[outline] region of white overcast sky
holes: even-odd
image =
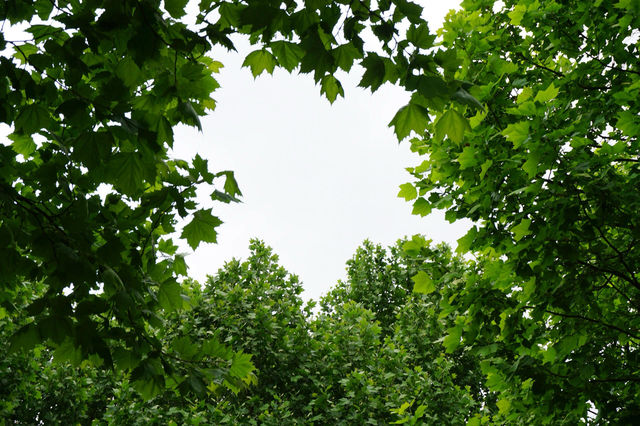
[[[286,269],[300,277],[305,289],[304,297],[316,299],[345,277],[345,263],[365,239],[388,245],[406,235],[421,233],[436,241],[445,241],[452,245],[465,233],[468,226],[460,222],[451,225],[437,212],[425,218],[411,215],[412,205],[397,197],[398,186],[412,179],[404,168],[420,163],[419,157],[410,152],[408,142],[399,145],[388,123],[398,109],[407,103],[409,95],[401,89],[387,84],[374,94],[357,87],[359,72],[341,79],[346,94],[332,105],[322,96],[310,75],[289,74],[277,69],[273,76],[265,74],[254,80],[247,68],[241,68],[243,58],[253,49],[242,45],[238,52],[218,51],[216,58],[225,65],[217,78],[222,87],[213,94],[218,104],[215,111],[202,119],[203,133],[185,126],[177,129],[174,156],[190,160],[197,153],[209,160],[211,171],[233,170],[243,193],[242,202],[228,205],[214,203],[214,212],[225,222],[219,229],[218,244],[202,244],[194,253],[183,243],[180,248],[187,254],[190,276],[202,282],[233,257],[246,259],[250,238],[259,238],[272,247]],[[459,0],[422,2],[432,33],[438,28],[448,10],[458,6]],[[202,204],[212,206],[207,193],[202,192]]]

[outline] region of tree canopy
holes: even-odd
[[[470,362],[473,380],[439,377],[461,421],[536,424],[590,422],[629,423],[640,414],[639,342],[640,264],[639,71],[640,7],[637,1],[519,0],[464,0],[461,10],[450,14],[437,35],[430,32],[419,5],[407,0],[262,0],[200,1],[195,11],[195,24],[187,24],[187,0],[9,0],[1,3],[0,120],[12,130],[0,147],[0,317],[9,355],[26,371],[35,365],[20,351],[40,351],[41,360],[53,358],[61,368],[46,364],[51,378],[81,374],[68,365],[115,369],[123,376],[86,376],[81,380],[121,382],[116,398],[130,398],[132,386],[145,398],[234,393],[261,377],[272,387],[256,391],[278,414],[303,409],[278,393],[294,379],[274,370],[271,348],[327,353],[317,361],[334,370],[300,375],[313,387],[332,374],[342,377],[339,387],[310,391],[327,397],[309,412],[329,422],[361,411],[339,412],[347,403],[377,413],[406,413],[412,403],[404,397],[431,394],[424,366],[409,372],[398,366],[432,353],[444,374]],[[196,189],[209,187],[212,202],[236,202],[241,195],[232,171],[212,171],[200,155],[188,161],[168,157],[174,141],[173,128],[180,123],[201,128],[199,117],[214,109],[215,74],[223,67],[211,54],[214,45],[234,49],[233,35],[245,35],[256,48],[243,62],[255,76],[279,68],[311,74],[330,103],[345,92],[336,75],[359,65],[364,71],[359,85],[375,92],[384,83],[399,84],[412,96],[390,121],[399,140],[410,139],[411,148],[425,160],[411,170],[414,180],[401,186],[399,196],[413,203],[413,213],[424,216],[439,208],[451,222],[466,217],[475,223],[456,249],[471,256],[468,265],[418,236],[387,252],[365,244],[348,265],[349,277],[322,302],[325,311],[304,332],[280,335],[286,320],[294,328],[309,321],[297,298],[296,281],[274,266],[267,249],[256,245],[250,263],[233,263],[218,277],[219,293],[190,286],[185,262],[173,240],[177,232],[194,250],[201,242],[216,242],[216,207],[195,202]],[[250,320],[274,308],[280,318],[260,324],[269,330],[222,322],[215,316],[229,309],[230,303]],[[426,341],[440,343],[444,353],[397,330],[412,311],[427,329]],[[287,285],[279,290],[289,306],[250,292],[266,292],[272,279]],[[200,299],[215,306],[208,326],[195,325]],[[420,403],[406,422],[448,411]],[[310,335],[327,336],[319,348],[298,344]],[[23,26],[28,39],[12,39],[8,27]],[[361,352],[363,347],[380,349],[379,360]],[[243,279],[252,291],[244,292],[231,284]],[[434,299],[428,305],[412,306],[412,298]],[[265,277],[263,282],[251,281],[257,270]],[[255,341],[249,330],[271,339]],[[294,355],[283,365],[296,370]],[[225,329],[230,339],[206,327]],[[401,382],[385,382],[387,372]],[[62,387],[47,395],[65,395]],[[345,330],[357,330],[355,341]]]
[[[423,137],[412,140],[412,149],[429,158],[412,171],[416,179],[413,186],[414,212],[422,215],[435,208],[445,209],[448,219],[470,218],[477,223],[459,243],[458,250],[477,253],[477,271],[462,290],[450,293],[451,309],[458,313],[459,323],[450,332],[452,349],[460,344],[481,350],[487,360],[483,365],[489,388],[500,393],[501,414],[511,423],[527,417],[530,424],[556,421],[560,412],[565,422],[576,423],[590,415],[613,423],[626,423],[640,414],[640,377],[637,369],[640,322],[637,309],[640,295],[639,206],[640,70],[638,60],[638,2],[568,2],[508,1],[501,8],[488,1],[464,1],[464,10],[450,16],[441,31],[444,46],[455,50],[463,64],[456,75],[475,84],[468,91],[484,105],[477,111],[452,106],[437,114]],[[451,132],[449,124],[464,117],[468,123]]]

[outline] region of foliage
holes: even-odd
[[[426,126],[425,136],[411,140],[413,150],[428,158],[414,170],[415,192],[403,186],[402,194],[414,195],[416,213],[443,208],[449,221],[467,217],[477,223],[459,242],[458,251],[473,251],[478,259],[463,288],[447,290],[444,295],[458,319],[443,341],[450,351],[460,344],[482,357],[487,386],[498,394],[496,422],[535,424],[575,424],[589,419],[600,423],[627,424],[640,414],[640,358],[640,320],[637,307],[640,300],[639,197],[640,71],[638,60],[640,10],[636,1],[605,2],[508,0],[503,2],[464,0],[463,10],[450,15],[441,31],[444,47],[455,50],[462,64],[455,77],[475,84],[468,90],[483,106],[450,106]],[[464,129],[455,122],[464,116],[470,125]]]
[[[16,40],[2,32],[0,47],[5,52],[0,59],[0,121],[11,127],[10,141],[0,146],[0,268],[3,272],[0,302],[13,316],[12,304],[21,286],[41,282],[47,289],[27,308],[29,318],[12,340],[11,350],[28,349],[44,341],[61,353],[76,354],[110,368],[126,357],[125,369],[136,370],[133,379],[146,398],[184,381],[180,375],[188,374],[196,392],[200,379],[208,383],[230,383],[233,373],[212,377],[196,363],[168,354],[155,334],[164,327],[161,313],[186,308],[181,279],[188,271],[172,240],[179,218],[188,221],[179,234],[194,249],[202,242],[216,242],[216,227],[222,223],[211,208],[195,203],[196,188],[213,184],[212,201],[235,202],[240,193],[231,171],[209,172],[206,160],[197,156],[190,162],[167,157],[174,142],[173,127],[180,123],[201,128],[199,117],[216,107],[211,94],[219,86],[213,75],[223,66],[208,56],[214,44],[233,49],[232,34],[244,34],[259,48],[246,57],[245,64],[255,76],[278,67],[311,74],[330,102],[345,92],[334,74],[359,64],[365,69],[360,85],[375,91],[385,82],[397,83],[414,92],[411,102],[392,121],[399,136],[424,129],[428,109],[467,92],[451,73],[459,66],[454,53],[428,51],[436,40],[421,17],[422,7],[407,0],[382,1],[317,1],[307,2],[259,0],[199,3],[195,25],[185,25],[186,1],[132,0],[123,1],[11,0],[0,3],[3,26],[24,25],[28,40]],[[369,28],[377,43],[365,44],[362,33]]]
[[[180,387],[165,391],[146,401],[138,395],[130,373],[108,373],[84,361],[79,370],[66,363],[50,363],[50,355],[42,347],[26,356],[17,353],[4,359],[0,381],[8,385],[2,409],[3,417],[20,422],[47,421],[70,423],[119,424],[272,424],[388,424],[394,421],[463,424],[482,402],[491,403],[475,388],[479,375],[479,364],[459,350],[453,354],[445,354],[438,340],[448,325],[438,307],[438,293],[427,295],[407,293],[405,299],[396,299],[398,315],[385,336],[375,314],[349,295],[358,295],[357,288],[342,282],[338,298],[334,294],[323,299],[324,311],[312,316],[313,303],[304,306],[300,296],[302,289],[297,279],[278,264],[276,255],[261,242],[252,241],[249,258],[242,262],[232,259],[210,279],[202,290],[197,283],[185,287],[193,309],[165,314],[166,329],[158,336],[169,355],[192,359],[198,348],[180,343],[185,335],[193,342],[224,342],[228,354],[251,352],[253,364],[257,367],[251,386],[235,393],[233,383],[222,386],[210,386],[209,392],[180,392]],[[423,260],[413,259],[414,267],[445,271],[452,277],[445,282],[461,282],[463,271],[459,262],[454,270],[448,263],[436,264],[452,255],[445,246],[422,249]],[[371,248],[396,265],[410,261],[400,245],[391,248],[392,256],[380,247],[367,242],[359,249],[351,263],[368,262]],[[358,276],[351,276],[347,282],[357,282]],[[407,273],[399,265],[397,273]],[[10,332],[1,337],[6,341]]]
[[[2,403],[3,414],[23,409],[26,417],[49,410],[53,422],[90,409],[91,391],[72,399],[62,377],[104,382],[104,395],[124,404],[103,406],[113,422],[133,422],[142,409],[153,419],[198,422],[203,413],[229,423],[241,419],[271,423],[288,418],[320,423],[393,421],[458,423],[477,413],[468,423],[629,423],[640,414],[639,339],[640,261],[638,152],[640,76],[638,60],[640,10],[637,1],[464,0],[462,10],[449,16],[438,41],[421,18],[421,7],[407,0],[361,1],[200,1],[195,25],[185,25],[185,1],[10,0],[0,3],[3,25],[25,24],[29,40],[10,40],[4,30],[0,38],[0,119],[12,129],[8,141],[0,146],[0,319],[5,340],[2,380],[17,388]],[[241,194],[231,171],[212,172],[198,155],[191,162],[168,158],[175,124],[201,127],[199,117],[216,107],[211,95],[218,85],[213,75],[223,66],[208,56],[216,43],[233,50],[232,35],[245,34],[257,48],[244,59],[254,76],[279,68],[311,74],[331,103],[345,91],[335,76],[360,64],[364,72],[359,85],[374,91],[387,82],[406,88],[412,98],[389,122],[400,140],[413,135],[412,149],[427,159],[412,171],[416,181],[401,186],[400,196],[413,202],[413,212],[423,216],[442,208],[450,221],[468,217],[476,223],[459,242],[458,251],[475,253],[473,265],[463,268],[458,260],[441,270],[448,255],[417,237],[390,251],[364,245],[349,265],[350,277],[324,301],[325,312],[312,320],[299,302],[297,281],[279,269],[268,249],[255,244],[253,263],[231,263],[204,292],[181,282],[188,270],[172,239],[179,218],[188,221],[179,234],[194,250],[201,242],[215,242],[220,218],[194,200],[198,186],[212,185],[212,201],[232,202]],[[256,398],[233,395],[257,377]],[[23,402],[41,386],[49,400]],[[159,402],[155,407],[133,396],[132,389]],[[20,371],[29,379],[17,386],[13,373]],[[374,43],[365,44],[363,34],[370,30]],[[105,378],[101,367],[119,371]],[[65,361],[90,370],[70,370]],[[249,351],[259,369],[255,377]],[[290,395],[293,382],[302,390]],[[478,364],[486,380],[479,383]]]

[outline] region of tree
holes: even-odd
[[[191,309],[163,314],[166,327],[158,336],[168,356],[198,362],[199,347],[209,345],[219,359],[228,357],[242,361],[231,366],[237,377],[245,377],[249,355],[256,368],[252,386],[243,389],[206,383],[196,376],[147,400],[139,396],[131,374],[124,369],[109,373],[84,360],[76,353],[74,365],[57,361],[45,347],[39,345],[36,355],[15,353],[2,358],[0,378],[2,397],[0,414],[10,421],[32,423],[43,422],[129,424],[197,424],[204,421],[217,424],[325,424],[332,422],[343,424],[387,424],[393,421],[462,424],[483,404],[486,410],[491,401],[475,389],[480,367],[460,349],[455,354],[445,354],[439,340],[452,319],[443,317],[439,305],[440,293],[407,293],[405,299],[396,299],[397,317],[385,334],[374,313],[352,296],[363,295],[349,284],[341,283],[340,297],[325,297],[323,312],[312,316],[313,303],[304,306],[300,296],[302,288],[297,278],[278,265],[278,257],[260,241],[251,241],[249,258],[244,261],[232,260],[211,277],[204,288],[194,282],[183,287],[190,300]],[[451,255],[446,247],[415,249],[410,242],[404,242],[411,256],[395,245],[388,262],[397,264],[400,257],[418,269],[448,271],[447,286],[461,281],[463,268],[450,268],[449,262],[438,263]],[[0,343],[5,343],[16,325],[4,319]],[[366,242],[353,258],[358,262],[367,262],[366,251],[375,246]],[[376,251],[387,257],[385,249],[375,245]],[[415,236],[412,242],[425,240]]]
[[[331,102],[345,91],[333,74],[359,63],[366,69],[359,85],[375,90],[386,82],[398,83],[416,91],[411,102],[392,121],[400,137],[425,128],[428,106],[440,104],[465,90],[449,76],[458,67],[454,55],[426,51],[436,40],[420,16],[422,8],[407,0],[372,3],[368,1],[324,1],[304,2],[263,0],[218,2],[200,1],[195,27],[184,24],[186,0],[79,1],[75,0],[8,0],[0,5],[3,26],[25,24],[29,40],[14,40],[2,32],[0,46],[10,52],[0,58],[0,121],[12,127],[10,142],[0,145],[0,268],[3,272],[0,299],[3,311],[16,315],[15,301],[22,288],[42,283],[46,290],[25,309],[29,316],[11,340],[11,350],[27,350],[44,341],[54,348],[73,347],[85,358],[111,368],[124,356],[138,386],[148,398],[166,387],[193,382],[185,376],[221,383],[232,379],[207,376],[207,369],[168,355],[156,333],[164,327],[160,312],[185,308],[180,281],[188,271],[172,240],[178,218],[190,221],[179,234],[195,249],[201,242],[216,242],[216,227],[222,223],[209,207],[195,204],[196,187],[213,183],[212,201],[234,202],[241,194],[231,171],[209,172],[206,160],[198,156],[190,161],[169,158],[167,152],[174,142],[172,128],[179,123],[200,127],[199,117],[216,106],[210,94],[219,86],[213,75],[223,66],[209,56],[214,45],[234,49],[230,36],[243,33],[260,48],[247,56],[245,63],[256,76],[277,66],[311,74]],[[381,45],[377,51],[365,44],[360,34],[369,27]],[[60,357],[76,352],[58,351]]]
[[[436,115],[423,136],[412,140],[412,150],[429,157],[413,171],[416,183],[403,187],[400,194],[414,199],[414,213],[425,214],[432,209],[444,209],[450,221],[466,217],[477,223],[459,242],[459,252],[470,250],[476,255],[476,273],[468,275],[466,287],[445,293],[458,320],[446,339],[450,352],[460,344],[485,358],[482,364],[487,386],[499,394],[497,414],[493,421],[524,424],[596,422],[629,423],[640,414],[640,318],[637,313],[640,300],[639,196],[640,70],[638,59],[640,10],[637,2],[519,1],[492,2],[466,0],[461,11],[450,15],[441,32],[445,48],[455,50],[462,64],[455,77],[475,84],[468,90],[482,105],[463,107],[452,105]]]
[[[214,331],[230,346],[253,354],[252,360],[256,367],[257,384],[236,395],[230,394],[210,411],[209,419],[217,423],[244,424],[329,424],[387,424],[396,420],[462,424],[480,406],[480,394],[474,395],[470,385],[480,377],[479,366],[459,351],[447,356],[438,340],[447,326],[437,308],[438,292],[427,295],[407,293],[404,298],[395,299],[397,315],[386,334],[373,312],[354,296],[362,295],[360,282],[352,286],[361,276],[355,275],[322,301],[323,311],[312,316],[313,303],[303,308],[300,283],[277,263],[277,257],[260,241],[252,241],[249,258],[243,262],[232,260],[208,280],[200,303],[182,319],[173,323],[190,330],[191,335]],[[461,282],[463,267],[458,259],[457,268],[451,267],[451,254],[446,247],[418,249],[411,259],[396,245],[388,259],[389,264],[411,263],[414,268],[449,273],[449,282]],[[358,270],[365,269],[372,249],[386,259],[388,253],[366,241],[349,263]],[[380,269],[395,277],[403,268],[399,266],[397,271]],[[390,280],[381,272],[380,281]],[[425,241],[416,236],[415,241]]]

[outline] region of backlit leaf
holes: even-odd
[[[436,290],[433,280],[425,271],[419,271],[416,275],[411,278],[414,283],[413,292],[421,294],[430,294]]]
[[[264,49],[254,51],[247,55],[242,65],[244,67],[249,67],[254,78],[266,71],[271,75],[277,63],[276,58],[273,54],[268,51]],[[290,60],[289,65],[292,64]]]
[[[217,233],[215,229],[222,224],[221,220],[211,214],[211,209],[203,209],[195,212],[192,221],[184,227],[182,232],[181,237],[187,240],[188,244],[195,250],[201,242],[215,243],[217,240]]]
[[[441,139],[444,135],[448,136],[451,141],[458,144],[462,143],[465,131],[472,130],[467,120],[455,110],[449,109],[439,118],[435,125],[436,132]]]
[[[399,140],[402,140],[408,136],[413,131],[420,135],[423,133],[428,123],[429,118],[427,111],[424,107],[413,103],[409,103],[398,111],[389,124],[390,128],[392,125]]]

